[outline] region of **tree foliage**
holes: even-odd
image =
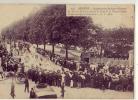
[[[134,38],[134,29],[121,27],[112,29],[109,29],[103,30],[103,28],[93,23],[92,18],[83,16],[66,16],[66,5],[62,4],[64,5],[50,5],[46,7],[43,8],[36,13],[30,16],[12,24],[12,25],[6,28],[2,31],[2,35],[9,39],[14,40],[21,40],[26,41],[37,44],[43,44],[45,49],[45,44],[49,42],[53,47],[53,54],[54,52],[54,45],[59,43],[64,44],[64,45],[66,49],[66,58],[68,55],[68,50],[71,45],[82,47],[86,50],[90,48],[91,46],[95,45],[99,42],[102,42],[103,47],[107,47],[107,44],[112,43],[121,43],[121,45],[127,43],[132,43]]]

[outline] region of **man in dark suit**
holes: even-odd
[[[25,79],[25,90],[24,90],[26,93],[26,89],[29,94],[29,81],[27,76]]]

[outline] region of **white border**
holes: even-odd
[[[11,0],[13,1],[9,0],[0,0],[0,4],[135,4],[135,1],[137,0]],[[137,41],[138,37],[138,23],[135,23],[135,30],[136,28],[135,33],[135,62],[134,60],[135,66],[135,89],[134,93],[135,91],[134,96],[135,96],[134,99],[136,100],[138,99],[138,95],[136,95],[138,92],[138,78],[137,80],[138,72],[137,74],[138,68],[137,69],[138,63],[138,39]],[[136,2],[135,8],[136,6],[135,13],[135,22],[138,22],[138,2]]]
[[[134,62],[135,68],[135,82],[134,80],[135,84],[134,82],[135,86],[135,92],[134,90],[135,94],[135,100],[137,100],[138,99],[138,95],[136,95],[138,92],[138,77],[137,79],[138,75],[138,71],[137,73],[138,69],[137,67],[138,65],[138,39],[137,41],[138,37],[138,33],[137,35],[138,31],[138,22],[137,24],[138,20],[137,17],[138,19],[138,2],[136,2],[135,5],[135,50],[134,48],[135,54],[134,56],[135,60],[135,64]]]
[[[17,3],[15,4],[22,3],[26,3],[33,4],[31,3],[35,4],[39,4],[37,3],[42,4],[54,4],[52,3],[56,4],[54,3],[59,4],[66,4],[64,3],[69,4],[91,4],[89,3],[93,4],[92,3],[102,4],[100,3],[104,4],[102,3],[111,4],[109,3],[116,4],[125,4],[123,3],[127,4],[131,4],[129,3],[134,4],[135,2],[135,0],[0,0],[0,3],[15,3],[13,4]]]

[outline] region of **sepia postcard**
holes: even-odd
[[[0,4],[0,91],[0,99],[50,99],[98,99],[134,99],[134,40],[135,18],[135,4]]]

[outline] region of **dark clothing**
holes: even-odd
[[[18,70],[18,64],[15,64],[14,67],[14,72],[17,72]]]
[[[11,88],[11,92],[10,94],[14,100],[15,96],[15,87],[13,83],[12,82]]]
[[[30,91],[30,98],[36,98],[36,93],[34,91]]]
[[[29,81],[26,77],[25,82],[25,86],[29,86]]]
[[[65,97],[64,96],[65,89],[64,91],[64,85],[62,83],[61,88],[61,97]]]
[[[26,93],[26,88],[29,93],[29,82],[27,78],[25,80],[25,90],[24,90]]]
[[[126,77],[122,77],[121,80],[123,88],[123,91],[126,91],[128,84],[128,79]]]

